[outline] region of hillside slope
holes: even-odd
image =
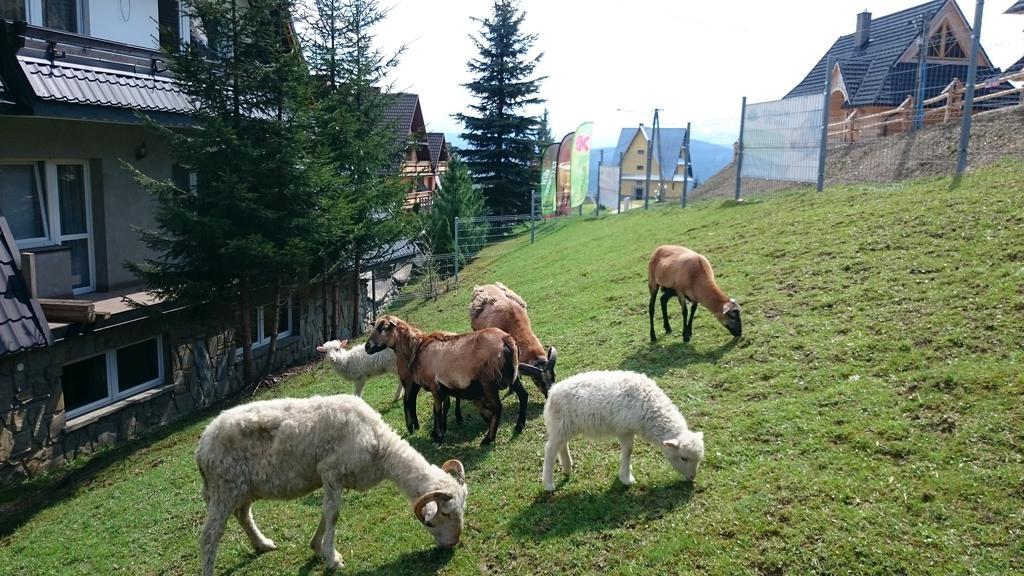
[[[393,312],[429,329],[467,330],[467,306],[473,283],[500,280],[527,299],[533,323],[545,343],[559,346],[559,376],[595,369],[632,369],[653,375],[706,439],[707,458],[694,485],[684,483],[655,449],[639,443],[632,463],[638,483],[627,490],[615,481],[619,453],[616,442],[580,440],[572,444],[576,471],[551,497],[543,495],[540,480],[544,435],[539,392],[528,382],[531,401],[527,431],[513,436],[514,402],[509,399],[495,446],[478,448],[484,425],[470,407],[465,425],[450,423],[447,444],[435,447],[423,429],[409,438],[435,464],[453,456],[465,462],[470,491],[464,542],[451,553],[437,551],[392,485],[344,496],[337,542],[350,574],[968,574],[1024,573],[1024,379],[1020,367],[1024,361],[1024,165],[1005,164],[971,174],[955,189],[949,179],[832,189],[823,194],[782,194],[770,201],[654,210],[559,221],[535,243],[507,253],[487,252],[463,271],[463,288],[436,301],[415,303]],[[0,521],[0,564],[7,574],[182,574],[198,572],[196,535],[204,513],[192,453],[203,422],[195,421],[138,444],[64,479],[28,488],[44,494],[44,502]],[[692,343],[680,342],[679,305],[672,304],[674,333],[653,344],[647,338],[646,260],[661,243],[685,244],[709,256],[721,287],[743,304],[744,337],[736,343],[705,309],[697,312]],[[230,523],[218,561],[218,574],[320,573],[306,545],[319,517],[319,498],[255,505],[256,520],[281,549],[254,557],[236,523]],[[327,369],[292,378],[263,397],[349,391]],[[370,382],[365,397],[402,431],[402,408],[389,403],[393,380]],[[420,398],[420,421],[430,423],[430,402]],[[27,497],[23,491],[0,497],[2,503]]]

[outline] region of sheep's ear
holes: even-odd
[[[679,448],[679,441],[676,439],[671,439],[663,441],[663,446],[671,448]]]
[[[340,341],[340,346],[342,349],[346,349],[348,348],[349,340],[345,339],[347,340],[344,340]]]
[[[316,347],[316,351],[320,353],[324,353],[326,352],[326,348],[325,347],[321,345]]]
[[[423,510],[423,523],[428,525],[437,514],[438,510],[438,505],[436,501],[430,501],[424,505]]]

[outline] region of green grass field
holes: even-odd
[[[1024,180],[1020,164],[1006,164],[968,176],[957,188],[948,179],[778,195],[762,202],[714,204],[571,220],[514,251],[487,250],[465,271],[463,288],[435,301],[408,305],[395,313],[427,329],[468,330],[467,307],[473,282],[502,280],[528,300],[533,324],[545,343],[558,345],[561,377],[593,369],[632,369],[652,375],[681,408],[693,428],[705,432],[707,456],[695,483],[687,485],[649,445],[639,445],[633,459],[637,485],[625,489],[617,480],[617,443],[579,440],[573,444],[577,471],[550,498],[540,483],[544,433],[541,397],[533,385],[527,431],[513,436],[514,398],[507,398],[504,421],[494,447],[478,448],[485,424],[470,411],[462,427],[452,422],[444,446],[429,442],[430,405],[421,395],[418,412],[425,427],[408,439],[434,463],[455,457],[465,462],[470,489],[463,542],[452,552],[438,551],[392,484],[344,496],[336,546],[347,562],[344,574],[1024,574]],[[197,536],[204,512],[192,453],[209,413],[84,462],[77,462],[73,472],[2,492],[0,504],[15,512],[0,519],[0,574],[198,574]],[[671,305],[675,334],[647,342],[646,260],[653,248],[662,243],[684,244],[709,256],[720,286],[743,305],[744,337],[736,343],[704,308],[696,316],[692,343],[683,345],[678,304]],[[323,566],[306,546],[319,518],[320,494],[296,501],[256,503],[255,519],[280,549],[257,557],[232,519],[221,546],[217,574],[322,574]],[[322,365],[287,380],[261,397],[327,394],[351,390]],[[402,407],[389,403],[394,381],[381,379],[368,384],[366,399],[403,433]]]

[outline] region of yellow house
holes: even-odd
[[[654,140],[651,161],[650,180],[646,187],[648,152],[652,145],[651,129],[641,125],[635,128],[622,128],[613,159],[604,163],[619,166],[619,181],[618,186],[623,209],[642,205],[646,195],[650,202],[680,202],[685,185],[693,186],[692,165],[689,161],[687,146],[689,138],[685,128],[659,128],[657,136]]]

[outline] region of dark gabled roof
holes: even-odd
[[[1024,57],[1023,57],[1009,67],[1006,71],[1006,73],[1015,73],[1024,70]],[[1024,0],[1020,1],[1024,2]]]
[[[29,349],[51,345],[53,341],[49,328],[38,302],[30,294],[21,270],[21,256],[5,218],[0,215],[0,357]]]
[[[1004,12],[1007,14],[1024,14],[1024,0],[1019,0]]]
[[[427,134],[427,141],[430,151],[431,159],[431,163],[435,165],[441,160],[443,159],[447,162],[447,144],[444,134],[439,132],[431,132]]]
[[[658,164],[664,180],[672,179],[680,162],[680,151],[683,149],[686,137],[686,128],[659,128],[658,134],[660,141],[660,146],[655,142],[655,149],[658,153]],[[618,165],[621,158],[628,148],[638,130],[642,129],[645,139],[650,143],[651,131],[649,127],[640,127],[636,128],[623,128],[620,132],[619,140],[614,153],[614,158],[604,162],[609,165]]]
[[[951,0],[933,0],[911,8],[872,20],[869,40],[865,46],[857,48],[854,44],[855,33],[840,37],[816,64],[809,73],[786,97],[792,97],[820,93],[824,88],[828,62],[838,66],[847,89],[849,107],[875,105],[896,106],[907,96],[905,76],[915,76],[916,65],[899,64],[898,60],[917,38],[918,29],[909,24],[918,18],[930,14],[935,14]],[[926,99],[940,93],[949,80],[941,82],[945,77],[951,79],[966,65],[929,63]],[[993,73],[991,68],[979,66],[979,79]],[[915,72],[907,75],[907,65]],[[966,74],[959,74],[959,78],[963,80]]]
[[[395,125],[395,130],[397,137],[401,138],[403,144],[415,127],[415,123],[417,118],[417,113],[419,113],[420,124],[422,124],[422,114],[420,111],[419,99],[418,95],[409,93],[398,93],[391,95],[392,99],[391,104],[384,113],[384,123]]]

